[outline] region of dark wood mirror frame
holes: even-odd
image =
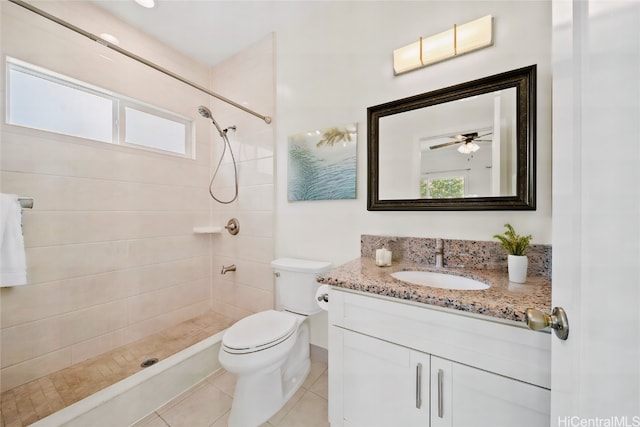
[[[466,210],[536,210],[536,65],[522,68],[468,82],[401,99],[367,108],[368,131],[367,138],[368,169],[367,180],[367,209],[371,211]],[[499,196],[441,199],[379,199],[379,145],[384,142],[379,141],[379,118],[413,110],[515,87],[517,92],[516,99],[517,118],[516,141],[517,150],[516,155],[516,191],[514,196]]]

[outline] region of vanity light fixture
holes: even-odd
[[[493,39],[492,34],[493,18],[491,14],[476,20],[460,25],[454,24],[453,28],[426,38],[421,37],[418,41],[395,50],[394,55],[394,71],[396,75],[432,64],[466,53],[493,45]]]

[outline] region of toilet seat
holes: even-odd
[[[286,340],[296,331],[298,322],[296,317],[288,313],[272,310],[267,310],[249,316],[237,322],[227,330],[222,339],[222,344],[224,351],[234,354],[245,354],[252,353],[267,349],[276,345]]]

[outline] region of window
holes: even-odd
[[[42,69],[12,58],[7,58],[8,89],[7,94],[7,123],[15,125],[103,142],[131,146],[144,149],[192,157],[192,123],[191,119],[142,103]]]
[[[51,80],[17,67],[9,67],[9,86],[8,123],[105,142],[113,142],[113,100],[100,94],[69,84]]]
[[[187,133],[188,125],[187,121],[177,121],[130,107],[125,107],[125,125],[124,140],[126,144],[138,145],[181,154],[186,154],[185,137]]]
[[[464,177],[458,176],[459,177],[443,178],[433,178],[421,180],[421,198],[433,198],[437,199],[446,198],[460,198],[464,197]]]

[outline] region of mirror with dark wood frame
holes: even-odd
[[[368,167],[367,210],[534,210],[536,206],[536,65],[518,69],[367,108],[368,124]]]

